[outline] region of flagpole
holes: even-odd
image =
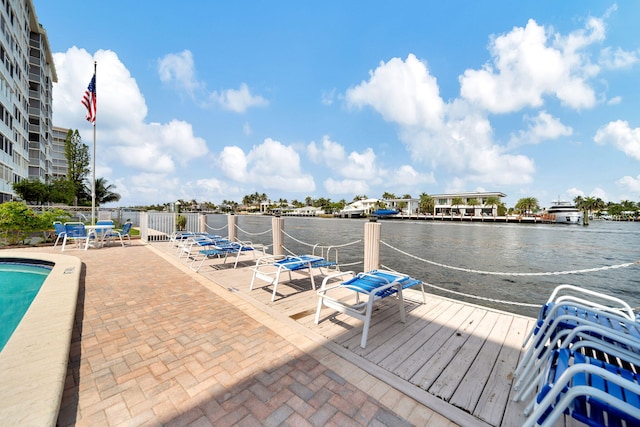
[[[91,183],[92,201],[91,224],[94,225],[95,223],[96,192],[95,184],[96,158],[96,121],[94,117],[93,126],[93,145],[92,168],[92,179]],[[97,92],[97,75],[96,77],[97,69],[97,61],[94,61],[94,76],[96,79],[96,94]]]

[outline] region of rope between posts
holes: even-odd
[[[249,232],[241,228],[237,225],[235,225],[236,229],[246,234],[254,236],[262,235],[268,233],[272,231],[272,229],[268,229],[262,232],[258,232],[254,233]]]
[[[227,225],[222,226],[224,227],[218,228],[214,228],[205,223],[205,227],[212,230],[213,231],[220,231],[228,227],[227,226]]]
[[[381,241],[382,244],[404,255],[419,261],[440,267],[460,271],[478,274],[505,276],[543,276],[564,275],[584,273],[629,267],[635,265],[640,264],[640,261],[633,262],[614,265],[583,269],[551,272],[535,272],[531,273],[519,272],[498,272],[478,270],[452,266],[424,259],[401,250],[390,245],[383,241]]]
[[[425,285],[431,287],[438,290],[469,298],[485,301],[504,304],[536,308],[540,307],[540,304],[521,303],[512,301],[502,300],[479,296],[460,292],[441,287],[425,282],[422,283]],[[396,271],[383,265],[381,266],[386,269],[392,271]]]
[[[444,288],[426,282],[422,282],[427,286],[443,291],[458,295],[490,302],[513,305],[529,307],[539,308],[540,304],[521,303],[517,302],[496,299],[472,295]]]
[[[283,231],[283,234],[290,238],[296,242],[310,247],[314,247],[327,248],[329,247],[333,249],[334,248],[339,248],[348,246],[356,244],[361,242],[361,240],[359,240],[352,242],[347,243],[340,245],[330,245],[324,246],[320,245],[316,245],[304,242],[299,240],[294,237]]]

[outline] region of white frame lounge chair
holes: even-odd
[[[291,271],[306,271],[310,278],[312,289],[316,290],[313,272],[313,268],[321,269],[331,267],[337,267],[337,263],[325,260],[322,256],[310,255],[271,255],[261,257],[257,259],[253,272],[252,280],[250,286],[250,292],[254,288],[257,278],[267,283],[260,287],[273,286],[271,302],[275,301],[275,297],[277,292],[277,287],[280,282],[281,274],[287,272],[290,282],[292,279]]]
[[[343,272],[330,275],[323,280],[321,289],[317,291],[319,297],[315,319],[315,324],[319,323],[321,310],[323,305],[340,312],[364,321],[361,343],[361,348],[366,348],[368,334],[374,303],[389,296],[397,296],[398,304],[402,323],[406,323],[406,316],[403,295],[403,290],[420,284],[424,303],[426,303],[424,285],[422,281],[400,273],[386,270],[373,270],[365,273]],[[355,301],[351,303],[340,298],[330,297],[329,293],[338,289],[346,289],[354,292]],[[352,277],[342,282],[341,278],[348,276]],[[361,300],[361,296],[366,296],[366,300]],[[341,280],[338,284],[334,284],[337,279]],[[331,286],[326,286],[331,282]]]
[[[624,330],[629,334],[640,339],[640,323],[637,323],[633,310],[627,303],[618,298],[597,292],[569,285],[560,285],[552,293],[548,301],[542,307],[537,321],[523,342],[523,346],[526,350],[514,373],[516,380],[513,388],[519,392],[542,368],[547,356],[575,327],[586,324],[614,330]],[[560,295],[564,290],[574,293],[567,295]],[[517,393],[514,399],[518,400],[521,393]]]
[[[554,350],[548,362],[547,367],[542,376],[542,385],[531,413],[524,424],[525,427],[538,426],[552,426],[559,417],[564,413],[588,425],[597,426],[614,426],[623,425],[622,421],[629,425],[640,425],[640,375],[627,369],[621,364],[613,364],[585,355],[578,348],[570,349],[563,348]],[[581,343],[586,348],[604,352],[612,356],[611,360],[622,360],[628,364],[637,366],[640,362],[637,357],[617,352],[615,348],[608,348],[605,343],[598,344],[588,341]]]
[[[200,249],[193,259],[190,265],[191,269],[197,272],[202,266],[205,260],[215,257],[222,258],[224,255],[224,259],[223,263],[225,263],[229,255],[236,254],[233,268],[236,269],[240,257],[243,253],[252,252],[255,260],[255,250],[250,242],[231,242],[227,240],[226,242],[221,242],[203,245],[204,249]],[[197,265],[197,267],[195,266],[200,256],[202,257]]]

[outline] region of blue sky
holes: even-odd
[[[599,197],[606,201],[640,200],[640,25],[640,2],[474,1],[418,1],[226,2],[124,1],[96,2],[33,0],[39,21],[47,31],[58,75],[54,90],[54,125],[80,130],[84,142],[91,147],[93,134],[80,101],[97,64],[97,135],[96,176],[106,178],[122,196],[119,206],[160,204],[182,199],[217,203],[263,192],[271,199],[304,200],[307,196],[351,201],[356,194],[380,198],[383,192],[414,196],[459,191],[500,191],[509,195],[504,201],[512,207],[520,197],[536,197],[542,207],[557,199],[571,200],[578,195]]]

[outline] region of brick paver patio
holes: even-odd
[[[99,249],[64,251],[83,260],[84,278],[80,291],[66,384],[58,421],[59,426],[215,426],[238,425],[344,426],[355,425],[389,426],[416,425],[452,426],[449,421],[395,390],[321,349],[306,351],[284,332],[278,333],[243,310],[242,301],[225,289],[203,285],[201,277],[170,263],[147,246],[136,242],[125,248],[116,246]],[[40,251],[60,250],[51,248],[36,248]]]

